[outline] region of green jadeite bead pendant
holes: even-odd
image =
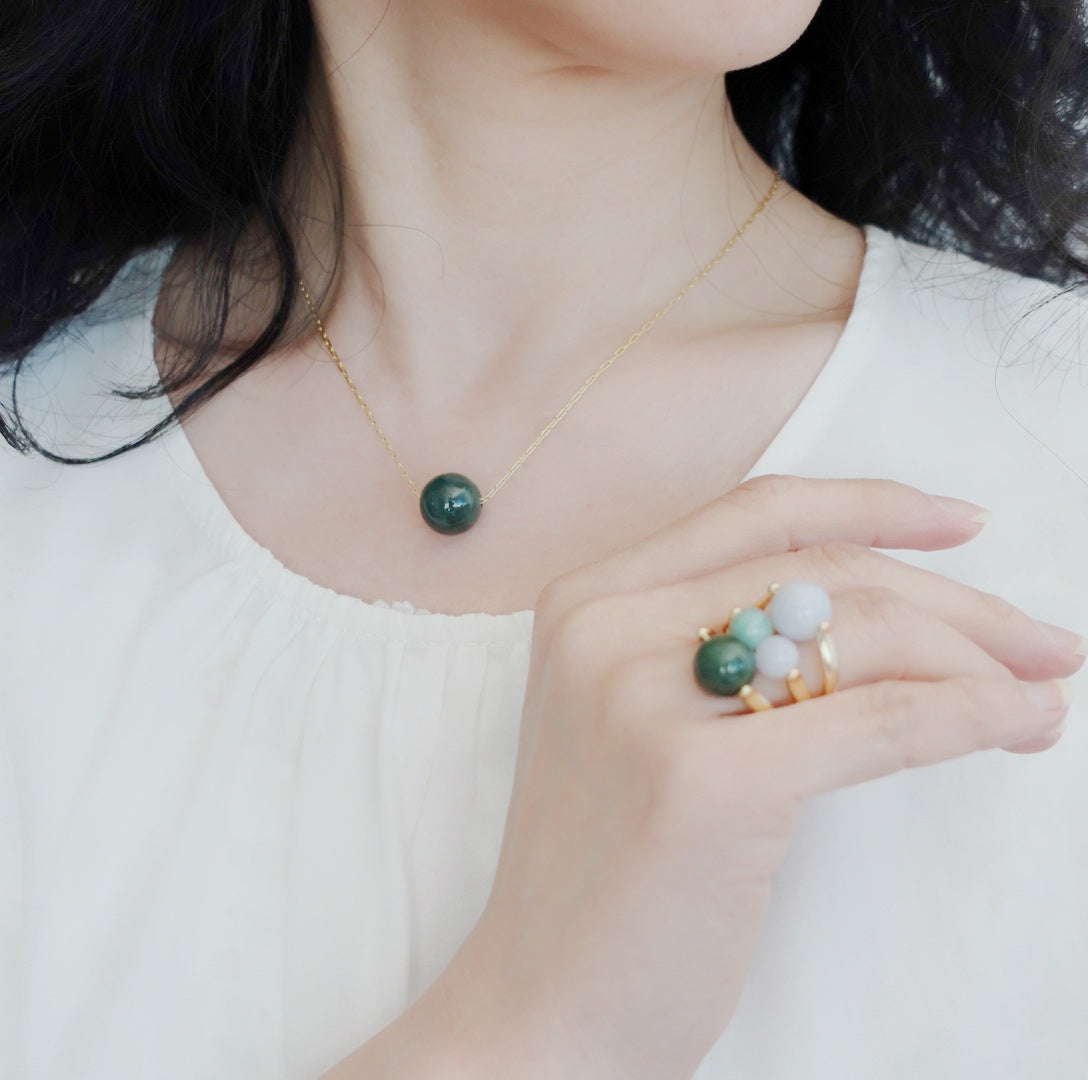
[[[712,693],[727,696],[734,695],[753,678],[756,669],[754,651],[740,639],[727,634],[721,634],[712,637],[702,643],[696,652],[694,664],[696,681],[705,689]]]
[[[480,515],[482,504],[479,488],[468,478],[459,473],[443,473],[428,482],[420,495],[420,508],[423,519],[433,530],[444,535],[452,535],[465,532],[475,524]]]

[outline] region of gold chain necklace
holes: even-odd
[[[330,340],[309,293],[300,277],[299,284],[324,344],[414,495],[418,496],[423,520],[438,533],[449,535],[464,532],[477,522],[483,505],[495,495],[601,375],[664,316],[682,297],[704,278],[731,249],[770,202],[782,180],[776,169],[773,183],[759,204],[725,246],[677,293],[646,322],[623,342],[578,389],[495,485],[482,497],[476,484],[464,475],[450,472],[438,475],[420,491],[403,464],[343,364]]]

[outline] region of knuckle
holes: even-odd
[[[601,645],[608,632],[610,616],[607,601],[597,598],[581,599],[562,608],[555,615],[550,650],[554,660],[564,666],[582,667],[601,652]]]
[[[833,541],[809,549],[811,559],[814,563],[818,573],[826,576],[831,583],[854,581],[869,567],[870,551],[866,546],[844,541]]]
[[[883,586],[868,586],[858,590],[853,594],[852,599],[858,617],[867,623],[874,624],[879,631],[889,631],[893,633],[900,633],[907,622],[914,619],[916,612],[914,606],[894,590]]]
[[[796,494],[796,478],[781,474],[764,474],[744,481],[723,495],[723,501],[748,507],[757,506],[764,507],[767,503],[791,500]]]
[[[873,732],[890,748],[897,767],[901,769],[908,768],[918,763],[911,745],[911,733],[916,725],[919,705],[917,685],[909,682],[890,680],[868,685],[866,707],[870,713]]]
[[[744,481],[720,497],[717,502],[728,519],[745,518],[758,523],[760,533],[771,549],[782,551],[792,550],[795,546],[791,525],[801,505],[800,478],[783,474],[764,474]]]
[[[1019,609],[998,595],[978,590],[977,599],[980,607],[981,617],[987,624],[1019,624],[1027,618]]]

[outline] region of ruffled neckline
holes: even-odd
[[[290,604],[301,615],[335,625],[349,633],[370,638],[485,644],[526,642],[531,638],[534,616],[532,609],[503,613],[476,612],[456,613],[438,612],[415,606],[406,600],[365,600],[322,585],[288,567],[240,526],[207,475],[181,424],[175,423],[152,443],[163,454],[171,484],[205,535],[226,559],[237,564],[263,592]],[[872,304],[898,242],[892,234],[874,225],[864,225],[866,247],[854,304],[834,349],[800,403],[750,469],[745,479],[768,471],[766,463],[833,404],[830,388],[845,367],[864,352],[861,345]],[[144,384],[163,389],[154,356],[153,316],[164,273],[178,241],[169,240],[136,257],[146,259],[149,287],[145,305],[138,316],[139,361],[146,369]]]

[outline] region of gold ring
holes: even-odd
[[[761,600],[747,608],[734,607],[720,629],[701,627],[696,633],[700,643],[695,658],[696,681],[710,693],[727,696],[739,696],[750,711],[766,711],[777,706],[750,684],[757,670],[765,675],[783,678],[793,703],[811,700],[815,695],[804,679],[797,663],[797,643],[815,639],[821,667],[821,696],[833,693],[838,685],[838,658],[832,635],[830,598],[822,587],[810,582],[792,582],[785,585],[771,584]],[[762,645],[767,639],[774,639],[772,645]]]

